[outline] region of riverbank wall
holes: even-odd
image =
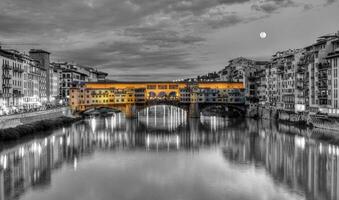
[[[35,112],[18,114],[6,116],[0,116],[0,130],[2,129],[13,128],[17,126],[31,123],[39,121],[44,120],[52,119],[60,117],[65,116],[71,117],[72,115],[70,109],[67,107],[60,107],[62,108],[50,109],[52,110],[39,111]]]
[[[61,127],[67,125],[69,125],[81,119],[80,117],[77,118],[73,117],[59,116],[61,117],[57,117],[46,119],[44,119],[21,125],[19,125],[15,127],[3,129],[0,130],[0,140],[3,141],[9,141],[21,139],[27,137],[33,136],[36,134],[40,133],[44,133],[45,134],[49,132],[45,132],[59,127]]]
[[[261,107],[259,106],[257,109],[257,114],[258,118],[272,120],[284,123],[289,124],[300,126],[305,126],[317,128],[321,129],[334,130],[339,130],[339,118],[337,117],[323,115],[311,114],[307,112],[303,112],[297,113],[280,110],[276,109],[277,108]]]

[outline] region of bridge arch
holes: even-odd
[[[147,109],[154,109],[156,107],[161,110],[165,106],[166,109],[167,107],[167,110],[172,108],[173,109],[182,109],[182,110],[187,112],[188,111],[188,107],[187,106],[183,106],[174,104],[160,103],[158,104],[151,104],[141,107],[138,108],[137,111],[139,113],[145,112]]]
[[[92,106],[88,107],[83,111],[79,113],[81,114],[88,115],[93,114],[100,113],[119,112],[125,113],[126,111],[125,107],[123,106],[114,106],[106,105],[108,106],[102,105],[98,106]]]
[[[218,103],[219,104],[203,104],[199,106],[200,112],[204,113],[205,112],[208,110],[209,110],[213,113],[214,112],[213,109],[218,108],[219,108],[215,114],[220,114],[221,116],[238,117],[242,117],[246,115],[246,108],[245,110],[244,106],[238,105],[234,105]]]
[[[172,91],[172,93],[171,91],[168,95],[168,97],[172,98],[176,98],[177,96],[177,92]]]
[[[155,98],[157,96],[155,92],[151,91],[148,93],[148,94],[150,98]]]
[[[162,98],[166,98],[167,97],[167,93],[163,91],[162,91],[158,93],[157,97]]]

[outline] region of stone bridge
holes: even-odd
[[[246,112],[243,95],[243,83],[213,82],[198,82],[194,83],[180,82],[116,82],[106,83],[86,83],[70,89],[70,106],[73,111],[79,113],[85,113],[89,110],[107,108],[123,112],[127,118],[132,118],[136,117],[138,112],[148,107],[155,105],[169,105],[178,107],[187,111],[188,117],[195,118],[200,117],[200,112],[209,107],[217,106],[229,109],[234,109],[242,113]]]

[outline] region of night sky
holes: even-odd
[[[229,59],[241,56],[259,59],[269,59],[274,52],[291,48],[300,48],[314,42],[318,36],[329,33],[333,33],[339,30],[339,4],[337,0],[186,0],[182,1],[170,0],[57,0],[0,0],[0,42],[26,44],[22,45],[3,46],[3,48],[12,48],[27,51],[31,48],[41,48],[51,52],[53,61],[67,61],[95,67],[110,74],[108,79],[121,80],[171,80],[194,76],[222,69]],[[267,32],[267,38],[262,40],[259,36],[260,32]]]

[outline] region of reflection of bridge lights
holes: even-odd
[[[266,132],[265,134],[265,130],[261,130],[260,132],[260,136],[263,138],[265,138]]]
[[[7,165],[7,155],[2,155],[0,158],[0,163],[4,170],[5,169],[6,171]]]
[[[176,144],[178,150],[180,145],[180,140],[178,134],[176,138]]]
[[[44,146],[47,146],[48,141],[46,137],[44,140]]]
[[[63,143],[63,138],[61,136],[59,140],[60,145],[64,144]]]
[[[104,121],[105,121],[105,128],[108,129],[108,119],[106,117]]]
[[[328,145],[331,146],[331,154],[335,156],[338,156],[339,152],[339,151],[338,147],[337,147],[333,145]]]
[[[148,107],[141,112],[139,120],[145,124],[147,128],[151,127],[152,128],[169,130],[173,130],[180,126],[181,124],[185,124],[186,122],[186,117],[185,119],[186,112],[182,109],[177,107],[165,105],[158,105],[154,106]]]
[[[42,148],[40,144],[37,144],[37,142],[34,142],[32,145],[31,150],[32,152],[37,153],[40,155],[42,150]]]
[[[66,145],[69,146],[70,144],[70,136],[68,134],[66,141]]]
[[[56,143],[55,142],[55,136],[52,136],[52,144]]]
[[[93,118],[91,120],[91,127],[93,132],[95,132],[96,126],[96,120],[97,119]]]
[[[77,158],[75,156],[73,164],[74,171],[75,170],[76,172],[77,168]]]
[[[150,144],[150,139],[149,135],[147,135],[146,140],[146,145],[148,149]]]
[[[159,147],[162,148],[166,147],[169,151],[171,145],[173,147],[174,147],[177,149],[179,149],[180,145],[180,139],[179,135],[150,135],[148,134],[145,139],[146,139],[146,148],[148,149],[152,146],[158,149]]]
[[[146,111],[146,125],[148,128],[149,120],[149,109],[147,106]]]
[[[20,147],[19,150],[19,155],[22,157],[24,157],[25,152],[23,147]]]
[[[319,146],[319,150],[320,154],[322,154],[323,148],[322,147],[322,143],[320,143]]]
[[[305,147],[305,138],[304,137],[296,136],[295,137],[295,143],[296,147],[298,147],[302,149],[306,148]]]

